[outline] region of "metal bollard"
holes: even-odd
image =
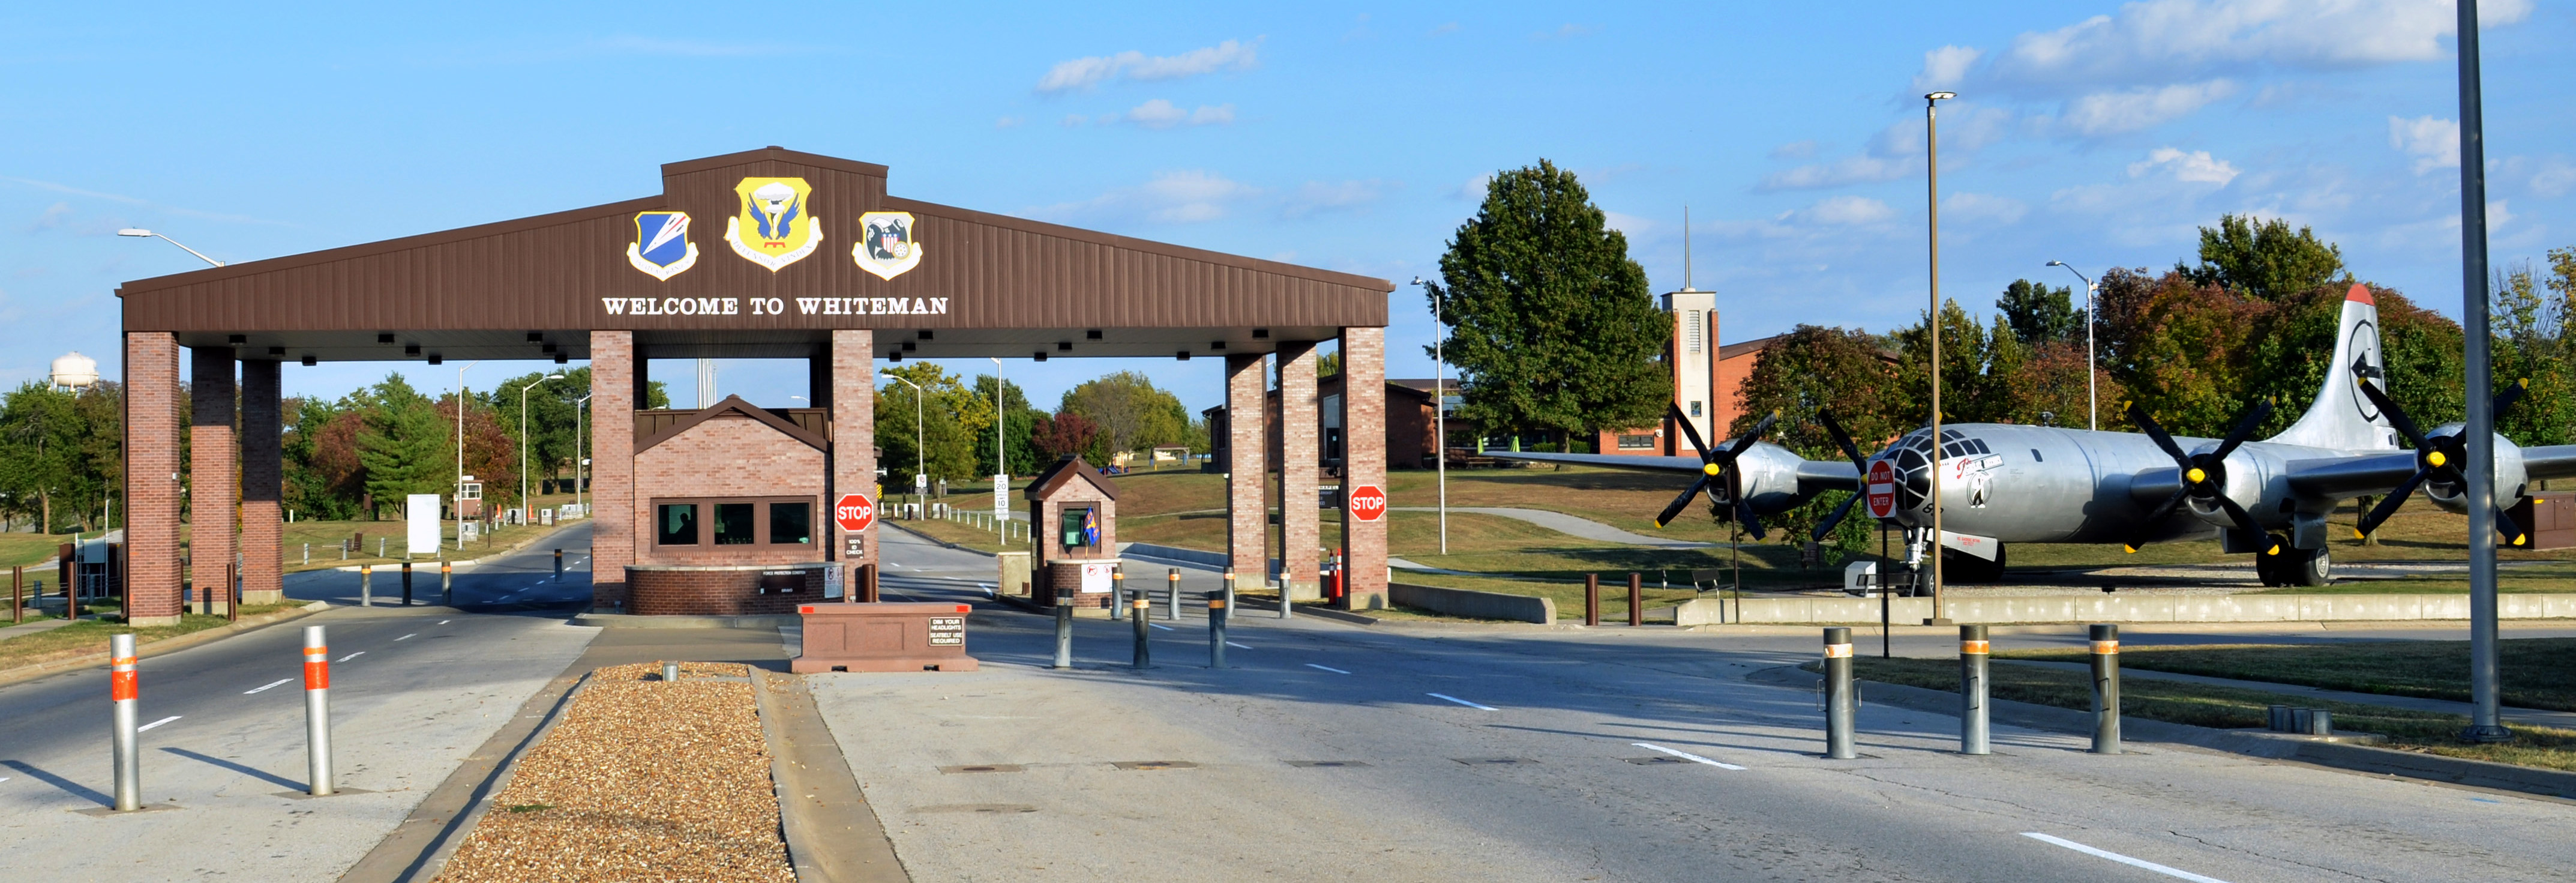
[[[1600,625],[1600,594],[1597,574],[1587,574],[1585,578],[1584,596],[1585,602],[1584,624],[1589,627]]]
[[[1961,718],[1961,754],[1984,755],[1990,754],[1989,686],[1988,677],[1990,647],[1986,625],[1961,625],[1960,630],[1960,657],[1962,711]]]
[[[452,572],[453,562],[442,559],[440,563],[441,579],[442,606],[453,607],[452,580]]]
[[[563,550],[558,548],[553,550],[552,575],[552,581],[560,584],[563,571]]]
[[[680,664],[675,661],[663,661],[661,669],[661,678],[665,683],[676,682],[680,677]]]
[[[327,796],[334,793],[328,695],[329,691],[329,662],[325,626],[315,625],[303,628],[305,703],[307,721],[309,793],[314,796]]]
[[[1643,611],[1641,574],[1632,572],[1628,576],[1628,624],[1633,627],[1641,627],[1643,623]]]
[[[1148,622],[1150,601],[1140,596],[1132,600],[1134,637],[1133,667],[1139,669],[1150,668],[1149,627]]]
[[[1230,608],[1223,592],[1210,592],[1208,598],[1210,667],[1220,669],[1228,667],[1225,660],[1226,638],[1226,621]]]
[[[13,625],[24,621],[25,610],[23,588],[23,567],[13,566],[11,584],[12,588],[11,603],[11,616]]]
[[[372,574],[372,564],[362,564],[360,570],[361,577],[360,592],[362,607],[372,607],[372,590],[371,586]]]
[[[400,570],[402,594],[402,606],[413,606],[413,571],[412,562],[405,561],[400,564]]]
[[[1055,655],[1052,667],[1056,669],[1072,669],[1072,630],[1073,614],[1072,597],[1060,594],[1055,597]]]
[[[111,635],[111,692],[113,708],[113,727],[112,731],[114,798],[115,810],[132,811],[140,808],[140,758],[138,744],[139,692],[134,634]]]
[[[1167,583],[1167,600],[1168,620],[1176,622],[1181,619],[1180,604],[1180,591],[1181,573],[1178,568],[1168,568]]]
[[[1278,618],[1285,620],[1292,618],[1293,613],[1292,590],[1292,572],[1283,564],[1278,578],[1279,588],[1279,599],[1280,609]]]
[[[1824,657],[1823,662],[1827,725],[1825,758],[1834,759],[1851,759],[1857,757],[1854,745],[1854,721],[1856,709],[1853,692],[1853,648],[1848,627],[1830,627],[1823,630]]]
[[[2115,623],[2090,625],[2091,667],[2093,687],[2093,709],[2095,718],[2092,753],[2103,754],[2122,754],[2119,688],[2118,647],[2118,627]]]
[[[309,566],[310,562],[310,543],[303,543],[302,561],[302,565]]]
[[[1112,589],[1109,608],[1110,618],[1114,621],[1122,618],[1128,605],[1128,598],[1124,581],[1122,564],[1112,564]]]

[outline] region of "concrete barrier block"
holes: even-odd
[[[1547,624],[1554,624],[1558,614],[1553,600],[1544,597],[1395,583],[1389,583],[1389,600],[1393,603],[1454,616]]]

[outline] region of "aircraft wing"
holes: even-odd
[[[1704,463],[1694,456],[1657,456],[1504,452],[1487,451],[1481,455],[1502,459],[1574,464],[1636,470],[1698,473]],[[1796,467],[1799,497],[1803,498],[1827,490],[1855,491],[1860,477],[1858,468],[1846,460],[1800,460]]]
[[[2290,461],[2287,481],[2293,494],[2301,497],[2341,499],[2368,494],[2384,493],[2408,479],[2419,467],[2413,450],[2380,454]]]
[[[2522,449],[2527,478],[2538,479],[2576,477],[2576,445],[2528,447]]]

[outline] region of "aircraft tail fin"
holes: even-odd
[[[2311,407],[2291,427],[2268,441],[2341,450],[2396,450],[2398,439],[2381,412],[2356,388],[2363,377],[2386,390],[2385,361],[2380,349],[2375,299],[2367,287],[2357,283],[2350,288],[2342,305],[2333,358]]]

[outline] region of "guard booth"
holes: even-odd
[[[85,602],[103,601],[123,598],[122,560],[123,544],[101,539],[93,541],[81,540],[59,544],[57,574],[67,590]]]
[[[476,520],[483,517],[483,483],[470,474],[461,477],[455,499],[455,517],[460,520]]]
[[[1033,545],[1034,602],[1054,606],[1058,597],[1069,597],[1076,608],[1106,608],[1112,604],[1112,574],[1119,563],[1114,536],[1115,484],[1077,456],[1069,455],[1040,472],[1025,492],[1030,505]]]

